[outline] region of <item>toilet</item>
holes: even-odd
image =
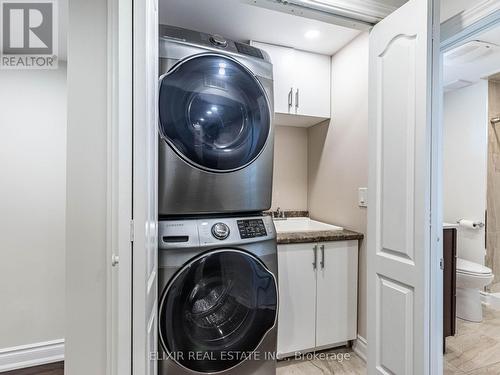
[[[480,296],[480,291],[486,286],[490,284],[493,280],[494,276],[491,269],[479,264],[459,258],[457,258],[456,283],[456,314],[458,318],[473,322],[481,322],[483,318],[481,301]]]

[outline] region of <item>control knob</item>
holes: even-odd
[[[212,227],[212,234],[215,238],[219,240],[223,240],[227,238],[228,237],[230,233],[230,229],[229,228],[225,223],[220,222],[215,224]]]
[[[215,34],[211,36],[210,37],[210,42],[214,45],[220,47],[226,47],[228,43],[227,42],[221,35]]]

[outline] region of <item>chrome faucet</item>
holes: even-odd
[[[276,207],[278,208],[273,212],[273,218],[276,220],[286,220],[285,211],[281,211],[280,207]]]

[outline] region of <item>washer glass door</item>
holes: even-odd
[[[277,289],[276,280],[267,268],[255,257],[243,251],[229,249],[213,251],[197,258],[183,267],[166,287],[160,303],[159,328],[161,344],[171,359],[187,369],[200,372],[215,372],[227,370],[248,358],[257,348],[267,333],[275,324],[277,312]],[[266,353],[259,353],[259,358],[263,358]]]
[[[249,70],[232,58],[215,54],[203,54],[192,57],[177,64],[160,81],[159,104],[160,133],[163,139],[187,162],[201,169],[216,172],[226,172],[240,169],[255,160],[265,146],[270,130],[270,109],[265,92],[261,84]]]

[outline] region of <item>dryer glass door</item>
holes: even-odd
[[[226,172],[239,169],[251,163],[262,151],[267,141],[270,130],[270,109],[267,97],[261,84],[248,69],[233,59],[218,54],[203,54],[194,56],[177,64],[161,79],[159,97],[160,132],[163,139],[187,162],[201,169],[216,172]]]
[[[171,359],[189,370],[201,372],[218,372],[232,368],[248,358],[250,353],[254,352],[268,332],[274,327],[277,314],[277,286],[275,277],[257,258],[243,251],[229,249],[214,251],[201,256],[183,267],[166,287],[160,303],[159,327],[161,344]],[[264,353],[259,353],[259,358],[263,358]]]

